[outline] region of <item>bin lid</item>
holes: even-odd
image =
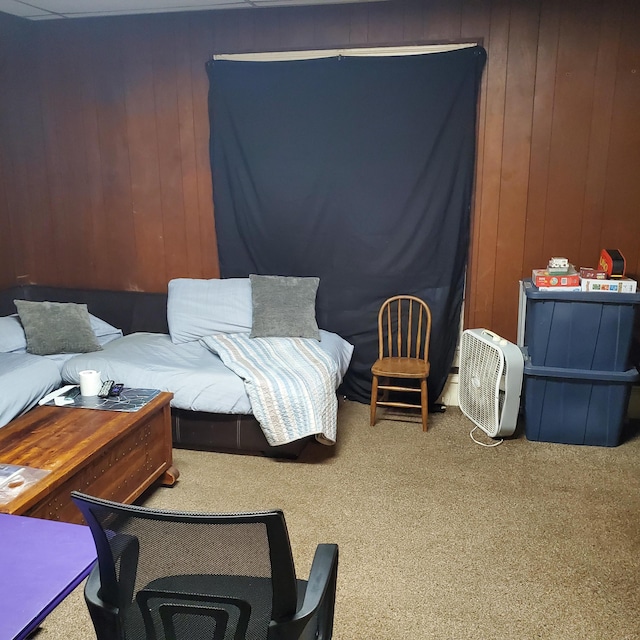
[[[595,381],[621,383],[630,384],[640,379],[640,374],[635,367],[625,371],[611,371],[591,370],[538,366],[531,365],[530,362],[525,362],[524,371],[524,376],[530,376],[552,378],[558,378]]]
[[[523,279],[524,290],[527,298],[536,299],[544,299],[571,302],[596,302],[602,304],[633,305],[640,304],[640,293],[618,293],[604,292],[582,291],[563,291],[561,288],[559,291],[541,290],[533,284],[532,279]]]

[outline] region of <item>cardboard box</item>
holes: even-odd
[[[620,282],[620,293],[637,293],[637,281],[627,277],[622,278],[616,278],[616,280]]]
[[[589,267],[580,267],[580,275],[582,279],[586,278],[589,279],[602,279],[600,280],[608,279],[608,275],[606,271],[593,268]]]
[[[591,279],[583,278],[581,282],[581,287],[582,291],[619,293],[636,293],[637,285],[637,281],[627,278],[618,278],[605,280],[597,279]]]
[[[547,266],[547,270],[550,275],[565,275],[570,272],[573,267],[574,266],[569,263],[567,258],[559,257],[552,257],[549,261]]]
[[[547,269],[534,269],[532,272],[532,280],[534,285],[539,288],[544,287],[554,288],[557,287],[580,287],[580,276],[573,268],[566,275],[550,275]]]

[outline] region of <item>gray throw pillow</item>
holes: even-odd
[[[27,352],[36,355],[46,355],[62,353],[83,353],[97,351],[102,349],[91,326],[90,318],[86,304],[46,302],[36,302],[20,300],[14,300],[27,340]]]
[[[295,337],[321,339],[316,319],[315,305],[319,279],[315,277],[262,276],[250,274],[253,310],[251,337]]]

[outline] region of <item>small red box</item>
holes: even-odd
[[[580,275],[572,268],[567,274],[559,275],[550,275],[546,269],[534,269],[532,272],[532,278],[533,284],[538,287],[580,287]]]
[[[599,270],[594,268],[588,267],[580,267],[580,277],[586,279],[599,279],[603,280],[608,278],[607,272],[603,270]]]

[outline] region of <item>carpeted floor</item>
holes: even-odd
[[[334,638],[338,640],[396,640],[419,639],[458,640],[640,640],[640,435],[631,435],[619,448],[588,447],[529,442],[522,433],[494,448],[479,447],[468,437],[472,424],[455,408],[430,416],[429,432],[423,433],[417,423],[386,419],[369,428],[367,405],[344,401],[339,412],[339,444],[332,449],[312,443],[295,463],[257,457],[175,450],[174,460],[182,475],[175,488],[157,488],[146,497],[145,504],[156,507],[201,511],[235,511],[279,507],[285,511],[299,575],[307,575],[316,544],[333,541],[341,546]],[[86,640],[95,636],[79,588],[49,616],[35,637],[39,640]]]

